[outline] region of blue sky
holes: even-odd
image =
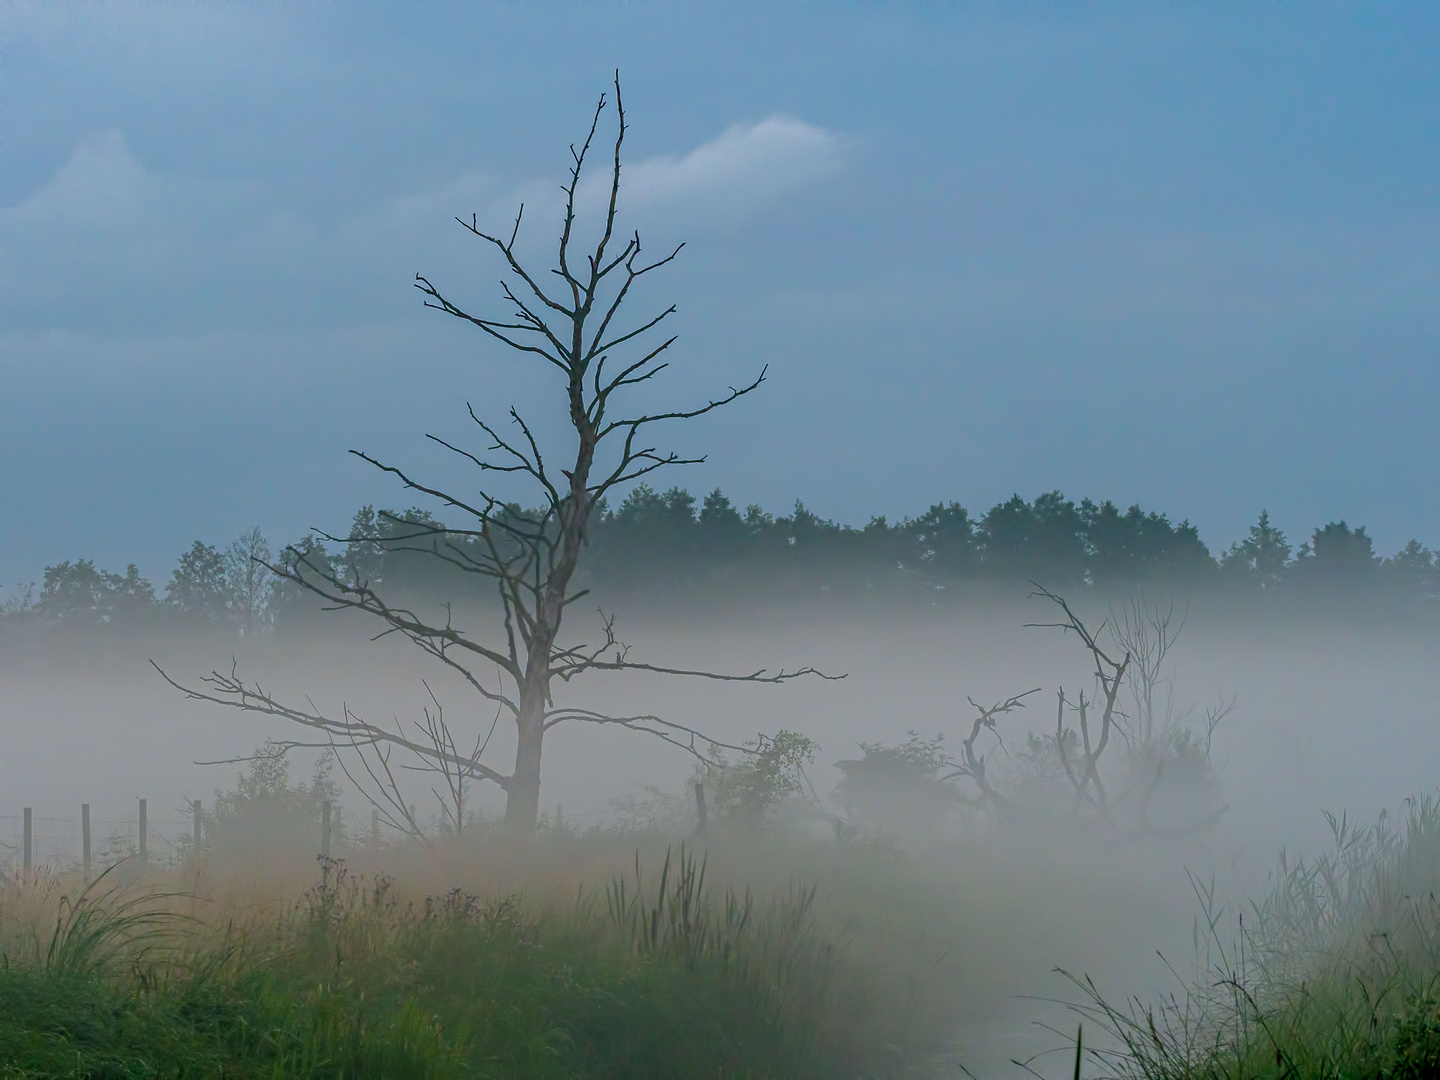
[[[344,451],[354,447],[466,484],[422,439],[426,432],[469,440],[465,404],[498,416],[513,402],[541,416],[553,381],[422,306],[410,279],[421,270],[470,306],[495,309],[499,267],[451,218],[473,212],[498,229],[523,198],[537,255],[557,230],[555,191],[596,97],[621,67],[631,131],[626,213],[654,247],[687,240],[681,260],[636,306],[679,303],[677,352],[665,399],[689,403],[771,366],[759,395],[673,435],[678,449],[711,457],[672,481],[785,511],[797,496],[818,512],[853,524],[955,498],[973,509],[1055,488],[1191,518],[1214,549],[1235,540],[1264,507],[1294,537],[1331,518],[1366,524],[1387,552],[1414,538],[1440,545],[1440,7],[1420,4],[278,4],[10,4],[0,13],[0,487],[4,515],[0,581],[34,580],[45,564],[81,556],[163,577],[192,538],[223,542],[254,522],[280,542],[314,525],[343,529],[356,505],[406,500]]]

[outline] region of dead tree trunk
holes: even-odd
[[[520,712],[517,718],[517,744],[514,766],[506,793],[506,824],[523,832],[533,829],[538,819],[543,745],[549,679],[538,673],[527,681],[520,694]]]

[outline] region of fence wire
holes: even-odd
[[[83,830],[81,817],[53,817],[31,814],[32,870],[57,874],[83,866]],[[99,872],[127,858],[138,857],[140,851],[138,814],[127,819],[90,818],[92,871]],[[179,866],[194,852],[194,818],[147,817],[146,830],[146,862],[159,866]],[[10,876],[23,869],[24,815],[0,815],[0,870]]]

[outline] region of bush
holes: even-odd
[[[328,751],[317,760],[310,783],[291,783],[286,747],[269,739],[248,759],[248,767],[230,790],[216,791],[213,806],[206,819],[207,835],[212,855],[253,856],[269,853],[313,854],[318,847],[324,803],[338,804],[339,788],[332,776],[334,759]],[[337,814],[332,824],[334,842],[338,845],[343,835],[343,823]]]

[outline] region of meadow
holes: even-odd
[[[720,828],[688,842],[652,825],[580,829],[548,821],[538,838],[518,844],[500,828],[476,824],[464,836],[368,848],[361,838],[327,861],[281,842],[268,852],[204,852],[165,868],[122,861],[87,884],[74,869],[34,876],[0,890],[0,1056],[6,1077],[909,1077],[952,1075],[987,1064],[956,1033],[1011,1022],[1015,998],[1047,963],[1067,956],[1089,966],[1052,976],[1050,1002],[1024,1002],[1028,1016],[1047,1019],[1046,1055],[1025,1064],[1037,1076],[1070,1076],[1076,1025],[1083,1023],[1084,1075],[1145,1080],[1432,1076],[1440,1065],[1440,803],[1419,799],[1398,823],[1387,816],[1362,828],[1335,817],[1330,848],[1311,857],[1281,859],[1267,889],[1248,901],[1226,901],[1201,877],[1190,878],[1193,942],[1173,934],[1180,897],[1153,885],[1156,855],[1077,839],[1015,852],[973,837],[910,852],[892,842],[768,830],[766,836]],[[1168,992],[1135,988],[1155,943],[1167,942]]]

